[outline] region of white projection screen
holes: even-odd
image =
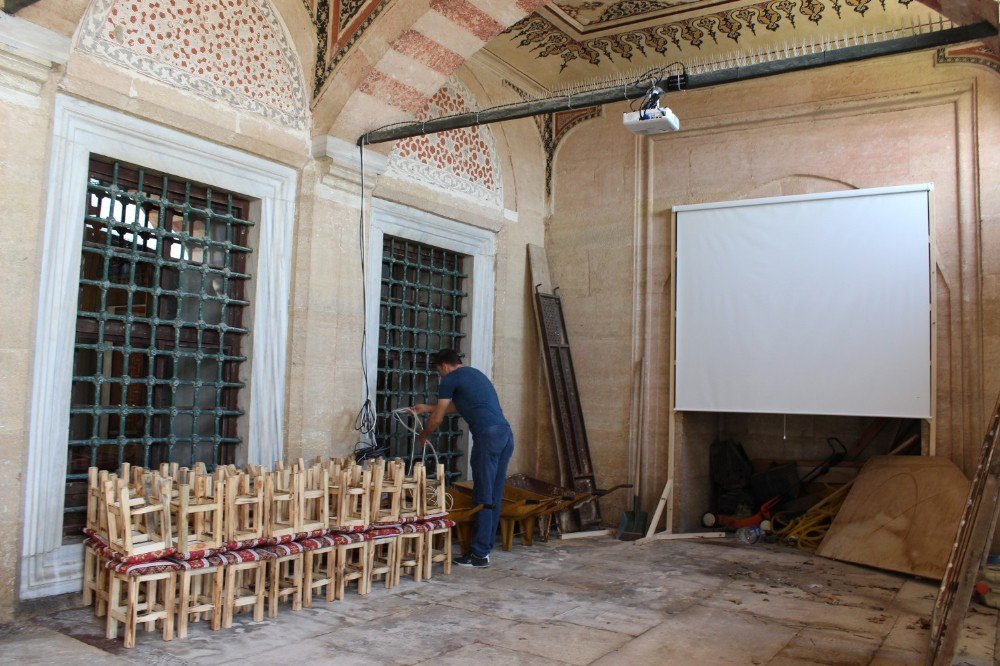
[[[675,406],[676,410],[929,418],[931,414],[931,260],[929,202],[930,184],[676,207],[676,325]]]

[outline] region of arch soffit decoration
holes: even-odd
[[[300,58],[283,20],[270,0],[213,0],[210,5],[198,0],[180,0],[170,3],[160,0],[94,0],[84,14],[76,36],[76,49],[141,73],[161,82],[213,101],[223,101],[233,108],[259,115],[290,128],[306,130],[309,124],[309,90]]]
[[[331,134],[353,142],[364,132],[378,126],[414,118],[431,98],[464,62],[495,36],[542,5],[546,0],[432,0],[427,8],[415,11],[418,5],[397,0],[362,0],[365,10],[370,10],[381,18],[361,21],[355,34],[341,35],[340,41],[324,48],[322,34],[318,50],[333,66],[329,67],[318,57],[316,69],[318,75],[314,89],[314,130],[316,134]],[[301,0],[315,7],[315,17],[329,11],[331,0]],[[335,17],[327,17],[328,28]]]
[[[487,126],[478,126],[405,139],[396,142],[388,160],[387,174],[454,195],[486,207],[500,209],[504,205],[502,176],[495,138]],[[452,77],[432,96],[417,115],[418,119],[458,113],[478,108],[472,94],[456,77]]]

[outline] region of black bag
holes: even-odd
[[[762,504],[775,497],[780,497],[784,500],[790,500],[798,497],[800,484],[798,473],[798,465],[793,462],[783,464],[774,464],[767,470],[758,474],[754,474],[751,479],[751,486],[754,497],[758,504]]]
[[[718,513],[724,515],[738,517],[746,517],[754,514],[757,505],[754,500],[754,495],[747,489],[741,490],[733,490],[719,494],[716,503]]]
[[[720,495],[728,491],[741,490],[749,488],[753,471],[751,462],[741,443],[730,440],[712,443],[710,450],[710,475]]]

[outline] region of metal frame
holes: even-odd
[[[247,359],[240,348],[249,330],[242,325],[243,312],[250,302],[244,297],[251,222],[245,218],[250,206],[246,199],[169,176],[93,157],[89,173],[77,319],[65,514],[80,514],[86,510],[85,493],[87,470],[91,465],[114,471],[124,461],[147,467],[170,461],[189,466],[201,461],[211,467],[232,462],[240,439],[235,419],[244,413],[236,400],[245,383],[239,380],[239,365]],[[77,522],[64,515],[64,538],[82,537]]]
[[[394,409],[433,400],[437,394],[440,379],[430,364],[431,356],[440,348],[451,348],[462,353],[466,345],[464,302],[469,298],[466,286],[469,276],[462,270],[469,257],[458,252],[384,234],[381,273],[377,390],[376,394],[377,438],[389,446],[389,455],[409,459],[422,453],[411,450],[412,434],[394,422],[391,415]],[[461,451],[464,435],[457,416],[448,416],[434,436],[437,457],[445,463],[449,483],[465,475],[457,467],[458,459],[466,455]]]
[[[366,306],[367,338],[366,352],[368,371],[366,379],[368,394],[374,396],[377,388],[378,336],[381,271],[383,240],[385,234],[461,253],[469,257],[468,263],[463,266],[464,272],[472,278],[466,289],[470,296],[467,306],[467,334],[468,345],[465,349],[467,363],[492,378],[496,237],[494,231],[456,221],[400,204],[374,198],[369,209],[371,217],[368,229],[367,252],[368,300]],[[471,478],[471,470],[466,459],[465,476]],[[469,452],[475,443],[469,435]]]

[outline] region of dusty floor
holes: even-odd
[[[351,596],[343,602],[317,602],[312,610],[282,612],[279,619],[257,623],[242,615],[232,630],[213,633],[195,624],[187,640],[161,641],[157,635],[140,632],[136,649],[129,651],[103,638],[103,625],[86,609],[67,609],[40,615],[0,631],[0,663],[45,664],[83,663],[202,664],[243,663],[326,664],[432,663],[437,664],[802,664],[919,664],[927,638],[926,624],[937,588],[908,578],[811,557],[781,547],[760,545],[740,547],[732,539],[715,542],[658,541],[639,546],[603,538],[557,541],[495,555],[491,570],[456,569],[452,576],[421,583],[406,581],[390,592],[378,586],[369,598]],[[997,646],[998,612],[974,605],[967,618],[956,664],[993,664]]]

